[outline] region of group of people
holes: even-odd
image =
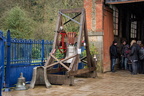
[[[111,72],[115,72],[116,71],[115,69],[116,61],[119,57],[120,61],[119,59],[120,63],[120,68],[125,70],[129,70],[131,73],[131,74],[135,75],[139,73],[140,74],[144,74],[144,45],[142,44],[137,43],[136,40],[132,40],[129,46],[129,43],[128,45],[125,39],[123,42],[122,40],[122,45],[119,51],[118,52],[117,41],[113,41],[113,43],[110,47],[110,51],[111,67]]]

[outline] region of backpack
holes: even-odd
[[[140,60],[144,60],[144,49],[140,49],[139,52],[139,58]]]
[[[144,54],[138,57],[140,58],[138,59],[143,60],[144,58]]]

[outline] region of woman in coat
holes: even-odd
[[[138,51],[137,47],[136,40],[132,40],[130,46],[131,44],[131,50],[129,55],[132,63],[132,74],[135,75],[137,74],[138,70],[137,71],[138,67]]]

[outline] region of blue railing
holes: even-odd
[[[0,30],[0,96],[2,96],[1,92],[3,87],[4,75],[4,39],[3,34]]]
[[[32,77],[33,68],[36,66],[40,66],[44,65],[46,58],[47,60],[48,55],[50,52],[51,51],[53,42],[52,41],[42,40],[34,40],[28,39],[30,40],[22,39],[12,39],[10,33],[10,31],[8,31],[7,34],[7,36],[5,44],[5,49],[3,50],[4,54],[5,73],[5,75],[4,73],[5,81],[4,87],[8,88],[12,86],[17,83],[17,79],[19,78],[21,72],[22,72],[27,81],[31,81]],[[1,36],[1,32],[0,34]]]

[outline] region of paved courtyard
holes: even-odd
[[[50,88],[45,88],[45,86],[37,86],[33,89],[23,90],[25,91],[19,91],[3,92],[3,96],[144,96],[144,74],[132,75],[127,71],[118,71],[114,73],[109,72],[105,73],[99,73],[97,78],[76,78],[75,80],[75,84],[74,86],[60,85],[52,85],[52,87]]]

